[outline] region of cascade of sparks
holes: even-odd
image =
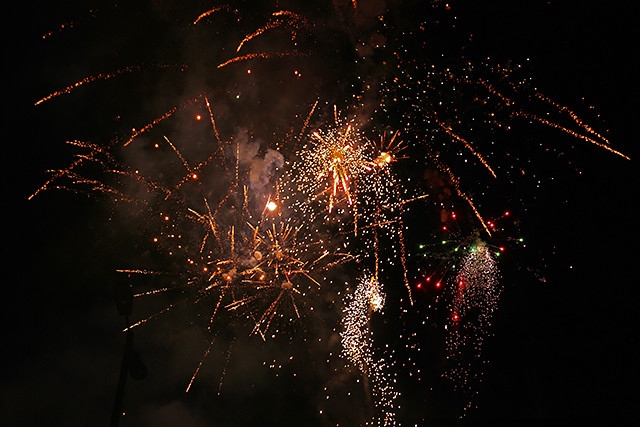
[[[414,245],[435,230],[450,233],[451,240],[472,230],[476,233],[447,256],[460,263],[457,270],[444,261],[433,275],[437,288],[447,287],[446,351],[447,369],[441,374],[471,401],[483,374],[483,349],[500,296],[499,274],[491,242],[502,231],[484,217],[484,197],[498,180],[514,183],[533,168],[526,147],[504,144],[511,130],[527,123],[560,133],[628,160],[628,156],[612,147],[610,141],[571,109],[542,94],[521,76],[521,68],[463,59],[458,65],[430,63],[429,22],[420,22],[410,31],[395,28],[383,12],[376,19],[375,33],[388,42],[375,47],[383,59],[376,72],[357,74],[356,94],[304,92],[314,85],[295,86],[328,62],[321,48],[332,43],[322,36],[312,10],[241,10],[241,6],[222,5],[189,14],[183,30],[187,40],[216,38],[219,45],[203,63],[186,55],[171,63],[159,60],[150,65],[126,65],[114,71],[97,73],[65,85],[34,102],[40,107],[104,81],[110,83],[129,76],[160,72],[168,80],[177,76],[188,81],[181,95],[156,107],[139,126],[105,144],[75,140],[67,143],[77,151],[68,166],[50,172],[50,177],[29,198],[50,189],[64,189],[108,200],[124,223],[143,224],[135,233],[143,236],[140,252],[153,253],[155,258],[126,259],[119,270],[137,286],[135,298],[148,300],[164,296],[172,301],[161,308],[143,314],[124,330],[152,324],[153,319],[180,311],[204,320],[210,337],[200,360],[196,360],[186,390],[190,391],[220,336],[235,327],[265,343],[294,332],[296,324],[312,324],[330,306],[340,320],[328,328],[340,333],[341,355],[362,376],[368,403],[376,413],[361,425],[400,426],[400,391],[395,387],[398,364],[389,362],[393,349],[383,352],[373,344],[373,313],[381,317],[386,296],[380,283],[397,304],[400,318],[416,304],[410,281],[421,273],[411,270],[410,260],[424,254]],[[329,350],[331,340],[304,327],[304,343],[321,342]],[[322,102],[335,98],[348,100],[343,114],[334,103],[331,118]],[[467,212],[469,225],[459,225],[454,211]],[[440,223],[426,223],[433,208],[440,211]],[[356,16],[360,6],[354,0],[345,16]],[[212,73],[200,87],[189,80]],[[342,283],[359,283],[351,294]],[[271,78],[282,71],[291,82]],[[366,68],[372,65],[361,57],[354,62]],[[228,346],[224,374],[234,349]],[[401,329],[396,335],[415,337]],[[56,39],[52,31],[44,39]],[[118,125],[135,121],[129,117]],[[444,8],[437,1],[433,10]]]
[[[371,317],[374,312],[381,312],[384,306],[385,296],[380,283],[372,276],[368,276],[361,279],[353,293],[347,295],[343,311],[341,339],[343,356],[360,371],[366,388],[365,393],[370,394],[369,399],[374,407],[376,414],[368,425],[389,426],[397,425],[395,405],[399,395],[394,386],[394,380],[389,372],[392,367],[384,358],[374,355],[373,334],[371,328]]]
[[[451,286],[452,297],[449,320],[445,326],[448,332],[446,340],[447,358],[452,366],[442,375],[447,379],[451,380],[455,387],[463,390],[465,394],[475,394],[476,383],[481,382],[483,371],[483,366],[485,360],[483,352],[484,342],[490,333],[493,315],[497,309],[500,295],[499,274],[497,263],[491,250],[483,241],[478,239],[469,248],[466,254],[461,261],[460,267]],[[463,410],[467,411],[472,405],[471,396]]]
[[[402,266],[404,283],[411,301],[411,290],[408,283],[406,268],[406,250],[403,232],[403,210],[405,205],[427,197],[427,194],[409,195],[407,188],[396,175],[393,169],[395,163],[408,157],[402,155],[404,146],[397,130],[387,141],[387,132],[382,132],[377,143],[363,136],[356,122],[342,123],[334,110],[334,126],[326,131],[319,130],[312,133],[309,143],[297,151],[278,184],[281,197],[295,214],[312,222],[321,222],[337,229],[347,240],[364,242],[365,247],[374,249],[359,253],[360,257],[367,262],[376,276],[383,270],[379,240],[381,234],[391,236],[398,246],[386,264],[397,262]]]

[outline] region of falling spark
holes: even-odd
[[[233,10],[227,5],[222,5],[224,6],[215,7],[206,11],[201,13],[193,22],[193,26],[194,25],[198,24],[201,20],[210,16],[217,12],[221,11],[221,10],[229,12]]]
[[[477,382],[481,381],[485,356],[483,352],[486,339],[490,334],[493,317],[498,308],[498,303],[501,292],[499,284],[499,271],[492,251],[484,241],[477,239],[472,243],[462,261],[458,272],[452,285],[453,296],[450,309],[450,317],[446,325],[448,333],[446,340],[447,358],[452,366],[442,375],[453,383],[455,387],[462,390],[465,395],[470,395],[465,411],[471,407],[475,387]]]
[[[134,140],[144,133],[148,131],[161,122],[171,117],[178,111],[182,109],[188,105],[190,105],[197,101],[198,98],[195,98],[179,106],[174,107],[160,116],[156,118],[144,126],[140,130],[133,129],[131,135],[128,140],[124,144],[124,146],[131,144]]]
[[[101,80],[110,80],[125,74],[139,72],[148,67],[136,66],[129,66],[110,73],[100,73],[96,75],[88,76],[60,90],[54,92],[36,101],[34,105],[37,106],[54,98],[70,93],[76,89],[91,83]],[[155,68],[168,68],[168,65],[159,65]],[[184,66],[180,67],[184,69]]]
[[[447,134],[457,141],[460,142],[486,167],[494,178],[498,178],[494,171],[486,161],[482,155],[478,152],[464,139],[455,133],[453,131],[451,128],[440,121],[436,119],[439,126],[445,130]]]
[[[266,24],[252,33],[247,35],[240,43],[236,49],[238,53],[242,48],[244,44],[261,35],[266,31],[282,27],[284,26],[290,29],[292,41],[296,38],[296,32],[300,27],[300,23],[305,21],[301,16],[290,11],[282,10],[271,14],[276,18]]]
[[[251,53],[239,56],[234,57],[221,63],[217,67],[218,69],[223,68],[231,64],[238,62],[246,61],[256,59],[262,59],[281,58],[297,54],[293,52],[286,52],[271,52]]]
[[[342,356],[357,368],[363,377],[366,388],[370,385],[371,389],[364,392],[372,396],[377,419],[372,421],[383,426],[396,426],[395,403],[400,394],[393,388],[393,379],[389,373],[392,363],[374,355],[374,342],[371,327],[371,317],[374,312],[382,312],[385,301],[385,295],[380,284],[373,275],[361,279],[353,293],[347,295],[343,312],[341,337],[342,349]]]
[[[229,132],[228,127],[251,128],[241,113],[224,103],[226,97],[237,99],[242,82],[234,80],[231,65],[255,60],[279,60],[289,76],[312,75],[314,68],[288,68],[291,62],[304,58],[317,59],[315,51],[298,50],[304,28],[317,37],[319,24],[286,9],[265,14],[263,21],[245,20],[241,13],[227,5],[188,15],[185,29],[201,34],[214,14],[227,11],[232,36],[212,40],[223,56],[208,58],[214,88],[196,87],[193,70],[203,70],[199,63],[177,66],[188,82],[184,99],[136,130],[121,144],[67,143],[77,152],[67,167],[49,172],[49,177],[28,199],[52,188],[103,197],[113,204],[116,215],[131,215],[131,223],[140,224],[148,246],[140,245],[141,259],[151,252],[163,260],[160,267],[133,263],[116,271],[130,277],[145,276],[153,286],[136,290],[134,297],[141,300],[171,300],[164,307],[147,311],[124,330],[140,327],[162,316],[182,311],[206,323],[210,336],[185,390],[191,391],[209,356],[217,352],[220,328],[230,326],[265,341],[287,333],[287,326],[311,320],[329,301],[334,308],[343,296],[341,356],[358,371],[376,415],[370,425],[397,426],[396,408],[401,394],[395,388],[395,350],[376,348],[373,327],[386,302],[381,280],[390,288],[403,281],[411,307],[420,311],[422,298],[412,294],[414,240],[438,227],[423,220],[434,205],[448,216],[459,201],[473,223],[474,238],[455,243],[455,261],[438,270],[432,283],[448,302],[449,316],[445,322],[448,365],[443,375],[469,398],[483,373],[484,345],[500,297],[499,274],[494,251],[481,237],[500,235],[484,216],[482,193],[463,185],[465,176],[511,180],[522,169],[510,162],[518,145],[501,144],[512,128],[526,123],[555,130],[629,160],[628,156],[612,147],[610,141],[571,109],[531,88],[517,76],[518,67],[482,62],[439,65],[428,50],[426,24],[395,37],[384,12],[376,18],[385,42],[384,79],[355,73],[363,88],[359,93],[343,95],[355,112],[352,119],[342,118],[335,103],[332,112],[318,113],[319,93],[310,93],[302,102],[302,127],[283,136],[271,128],[265,138]],[[112,82],[124,75],[171,67],[138,65],[89,76],[35,101],[36,106],[100,81]],[[266,151],[275,149],[285,160],[261,186],[252,186],[251,175]],[[180,113],[197,110],[188,126],[208,128],[201,152],[180,127]],[[443,193],[428,196],[422,187],[425,168],[446,174]],[[282,99],[262,98],[257,102],[275,113],[281,104],[293,104],[283,92]],[[285,34],[282,51],[246,51],[263,45]],[[276,79],[251,71],[252,85],[273,85]],[[218,393],[231,358],[234,337],[229,344]],[[352,293],[342,277],[361,278]],[[361,19],[365,16],[353,0],[349,14]],[[199,121],[208,113],[210,125]],[[528,165],[529,152],[520,155]],[[261,114],[246,120],[261,121]],[[320,37],[311,46],[324,43]],[[62,24],[58,31],[74,25]]]

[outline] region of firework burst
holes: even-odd
[[[182,44],[179,55],[170,44],[142,48],[145,64],[119,66],[72,80],[34,102],[40,107],[99,85],[154,75],[158,81],[153,108],[143,108],[148,94],[142,86],[131,91],[141,112],[114,115],[115,137],[108,143],[71,141],[76,156],[67,167],[55,170],[30,199],[45,190],[60,189],[101,197],[113,205],[114,218],[131,226],[145,241],[134,245],[141,259],[126,259],[118,272],[155,283],[134,293],[137,298],[171,300],[158,310],[146,312],[124,330],[137,328],[157,318],[180,310],[206,321],[209,343],[188,385],[190,391],[219,334],[230,326],[265,341],[287,334],[287,325],[308,321],[328,305],[341,320],[329,327],[340,339],[342,358],[355,368],[365,384],[365,393],[376,413],[372,424],[396,426],[400,395],[395,386],[394,351],[376,347],[372,328],[385,303],[382,280],[400,315],[398,337],[416,336],[403,330],[425,325],[408,325],[405,298],[417,312],[411,282],[418,274],[409,262],[426,255],[440,265],[432,276],[447,305],[445,346],[448,367],[442,375],[466,396],[473,396],[484,369],[484,344],[500,297],[499,270],[490,243],[496,234],[495,224],[484,216],[499,181],[514,183],[533,168],[528,146],[510,143],[510,133],[524,125],[560,133],[628,160],[628,156],[615,149],[605,135],[572,110],[537,91],[518,66],[486,60],[434,60],[440,56],[430,51],[429,23],[419,22],[408,31],[392,25],[392,11],[376,14],[375,23],[362,24],[367,16],[355,1],[343,18],[352,19],[376,34],[366,41],[351,28],[343,30],[350,48],[357,45],[358,57],[338,83],[323,75],[301,87],[308,75],[331,68],[332,61],[344,61],[332,37],[322,33],[337,24],[317,22],[300,10],[223,6],[176,15]],[[318,99],[349,100],[345,115],[321,116]],[[427,233],[428,247],[447,246],[445,251],[414,250]],[[165,91],[165,81],[178,81],[172,91]],[[441,213],[433,222],[426,220],[434,209]],[[467,225],[455,220],[456,215],[470,218]],[[358,283],[352,293],[346,283]],[[47,33],[48,43],[56,34]]]
[[[385,295],[381,285],[374,276],[368,275],[360,280],[353,293],[347,295],[343,312],[341,337],[342,349],[342,356],[358,369],[362,376],[368,401],[375,407],[375,417],[365,425],[376,425],[388,427],[397,425],[396,412],[396,400],[400,396],[394,387],[395,380],[391,371],[393,363],[385,360],[384,356],[374,354],[374,343],[371,325],[371,317],[374,312],[382,312],[385,301]]]
[[[473,394],[477,392],[477,384],[482,381],[483,369],[486,359],[483,352],[485,339],[491,334],[493,314],[497,311],[501,288],[499,284],[500,275],[494,253],[483,240],[479,239],[473,242],[462,259],[460,267],[451,286],[452,294],[449,319],[446,325],[448,333],[446,340],[447,358],[452,365],[443,375],[453,383],[456,388],[463,390],[465,394]],[[472,403],[470,399],[464,408],[465,412],[471,407]]]

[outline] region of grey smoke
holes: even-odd
[[[280,152],[268,148],[263,158],[259,157],[255,158],[251,165],[250,176],[250,188],[257,194],[263,194],[265,188],[273,178],[278,169],[283,167],[284,163],[284,157]]]

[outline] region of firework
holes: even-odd
[[[246,294],[226,306],[230,310],[250,307],[252,313],[261,313],[255,322],[254,333],[259,333],[263,338],[276,315],[284,316],[279,311],[284,303],[289,303],[297,319],[301,317],[296,299],[308,299],[310,293],[321,290],[323,285],[317,275],[351,259],[350,254],[332,252],[324,248],[322,242],[313,240],[313,236],[306,236],[301,242],[299,234],[302,227],[293,228],[290,224],[281,223],[261,232],[259,226],[252,227],[253,235],[250,251],[252,251],[252,266],[241,273]],[[286,322],[293,322],[294,318],[287,318]],[[265,308],[264,301],[268,302]]]
[[[361,279],[353,293],[347,295],[343,313],[341,339],[343,356],[360,371],[366,389],[365,392],[375,408],[376,415],[372,421],[375,425],[386,426],[395,426],[397,421],[395,411],[396,400],[399,396],[393,385],[394,379],[390,372],[393,364],[382,357],[374,355],[374,342],[371,327],[371,317],[374,312],[381,312],[385,302],[385,295],[381,286],[373,276],[369,275]]]
[[[401,394],[396,388],[395,350],[376,347],[373,328],[386,303],[381,281],[398,306],[397,336],[413,340],[423,323],[409,324],[411,306],[421,313],[409,281],[420,274],[410,264],[420,256],[439,263],[430,277],[447,305],[448,316],[444,322],[447,369],[442,375],[468,398],[483,376],[484,346],[500,296],[499,272],[491,244],[498,234],[492,221],[486,219],[488,194],[496,194],[499,181],[513,183],[533,166],[528,146],[510,143],[510,131],[526,124],[556,132],[627,159],[602,133],[572,110],[536,90],[516,66],[483,61],[431,62],[439,55],[427,54],[427,24],[407,30],[393,28],[382,11],[371,24],[355,0],[345,15],[376,29],[376,37],[356,43],[359,57],[339,83],[320,75],[318,85],[301,79],[342,59],[340,50],[320,36],[326,23],[313,21],[300,10],[240,10],[226,5],[175,17],[187,46],[197,54],[150,60],[88,75],[34,102],[38,107],[97,85],[157,73],[160,81],[179,80],[179,96],[161,91],[153,95],[166,100],[143,112],[140,126],[129,126],[132,117],[118,115],[116,136],[108,143],[71,141],[77,154],[67,167],[54,171],[29,199],[48,189],[63,189],[99,197],[113,204],[114,218],[131,227],[144,240],[131,245],[140,259],[127,258],[118,271],[134,281],[137,300],[158,300],[161,308],[142,312],[126,330],[151,324],[154,319],[180,312],[205,321],[208,335],[205,349],[186,388],[189,392],[218,341],[229,330],[272,342],[296,329],[290,325],[316,322],[328,304],[340,320],[327,329],[340,330],[341,356],[360,374],[377,425],[399,425],[396,411]],[[318,99],[346,99],[348,113],[339,114],[337,105],[327,119]],[[227,349],[223,376],[231,358],[235,336]],[[432,251],[414,250],[416,241],[425,241]],[[154,46],[146,52],[173,51],[167,46]],[[304,42],[309,32],[318,37],[310,46]],[[439,220],[429,221],[433,209],[440,211]],[[456,216],[468,218],[468,224],[453,220]],[[352,293],[346,283],[358,283]],[[145,105],[146,97],[131,103]],[[303,65],[303,73],[290,64]],[[344,33],[355,38],[351,28]]]
[[[452,299],[450,309],[450,314],[446,327],[448,332],[446,340],[447,358],[452,366],[442,375],[447,379],[451,380],[455,387],[461,390],[466,394],[473,394],[477,389],[477,384],[481,381],[485,357],[483,353],[484,343],[486,339],[490,334],[493,315],[497,310],[501,289],[499,283],[499,272],[494,254],[485,242],[479,239],[472,243],[462,260],[457,274],[451,285]],[[468,410],[472,403],[470,399],[464,409]]]
[[[395,131],[387,141],[387,132],[385,132],[380,136],[379,141],[375,142],[368,140],[370,145],[371,145],[376,153],[376,157],[371,161],[371,166],[377,168],[383,168],[392,163],[394,163],[401,159],[406,159],[409,157],[401,155],[406,147],[400,137],[400,131]]]
[[[205,11],[199,11],[192,15],[184,14],[183,19],[177,19],[180,30],[192,41],[201,41],[211,36],[211,26],[222,25],[243,28],[247,33],[240,41],[224,38],[225,45],[211,57],[204,58],[200,53],[194,57],[185,57],[182,62],[169,64],[153,57],[141,64],[125,64],[109,72],[102,71],[82,78],[35,101],[36,106],[49,102],[63,95],[68,95],[82,88],[91,86],[97,82],[116,80],[132,75],[138,78],[149,79],[151,75],[161,78],[178,78],[187,81],[204,66],[211,66],[215,69],[228,69],[233,64],[263,60],[305,56],[298,35],[305,32],[309,24],[302,15],[286,10],[280,10],[267,14],[265,18],[266,22],[257,29],[242,25],[246,21],[239,10],[228,5],[220,5]],[[130,128],[130,135],[123,143],[128,145],[161,123],[187,107],[203,96],[208,96],[228,88],[219,88],[213,83],[214,88],[210,91],[199,88],[192,92],[178,97],[185,100],[169,106],[145,123]],[[251,42],[272,33],[276,35],[270,39],[271,44],[280,44],[281,50],[261,50],[240,54]],[[171,51],[172,47],[153,44],[147,47],[146,54],[153,51]],[[282,30],[288,35],[283,43],[280,43]],[[74,28],[73,24],[64,24],[60,28]],[[42,38],[49,38],[55,32],[49,32]],[[159,39],[153,39],[150,43],[163,43]],[[208,45],[221,40],[207,40]],[[191,45],[190,50],[200,48]]]
[[[397,261],[402,267],[404,282],[411,302],[411,290],[408,284],[406,265],[406,250],[403,233],[405,228],[403,220],[405,205],[427,197],[426,193],[410,196],[408,189],[396,175],[393,169],[395,163],[408,157],[403,155],[404,146],[397,131],[387,140],[387,132],[383,132],[375,142],[364,136],[355,120],[341,120],[334,105],[333,126],[326,130],[315,130],[305,145],[295,153],[278,185],[282,199],[297,216],[312,224],[325,228],[338,230],[333,234],[342,235],[348,244],[356,248],[368,247],[374,249],[357,254],[368,264],[377,277],[384,267]],[[390,239],[391,250],[380,250],[380,238]],[[397,254],[384,263],[381,252]],[[342,243],[334,237],[335,243]]]

